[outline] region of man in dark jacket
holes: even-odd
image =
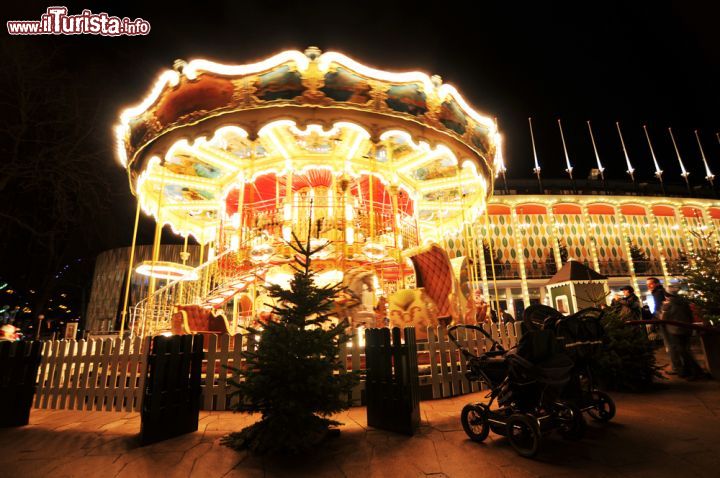
[[[642,306],[639,299],[635,293],[633,287],[629,286],[625,286],[621,288],[623,296],[616,301],[619,306],[619,317],[625,321],[631,321],[640,320],[642,315]]]
[[[500,316],[504,324],[505,323],[511,323],[515,322],[515,318],[505,309],[501,309],[501,313]]]
[[[665,291],[663,287],[658,278],[652,277],[647,279],[646,283],[649,291],[650,291],[653,299],[654,306],[652,310],[653,319],[658,319],[661,307],[665,299]]]
[[[671,361],[672,372],[667,372],[685,378],[696,378],[703,375],[703,371],[694,358],[690,350],[690,338],[692,333],[692,329],[676,325],[668,324],[662,326]],[[691,324],[693,320],[689,302],[677,294],[678,290],[677,286],[670,285],[665,292],[666,299],[663,303],[660,310],[660,320]]]

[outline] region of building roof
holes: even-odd
[[[607,279],[607,277],[586,266],[581,262],[574,260],[568,260],[555,275],[550,278],[546,284],[546,285],[550,285],[573,281],[580,281],[584,282],[595,281],[602,281]]]
[[[602,196],[610,194],[615,196],[666,197],[691,197],[713,199],[717,197],[713,188],[706,182],[700,182],[692,185],[692,194],[690,194],[685,183],[681,182],[666,181],[661,185],[658,181],[646,180],[640,180],[636,183],[626,180],[617,180],[609,179],[604,182],[599,179],[586,179],[575,178],[573,182],[568,178],[542,178],[542,191],[536,178],[507,178],[506,182],[500,177],[495,180],[494,198],[497,200],[505,196],[528,195],[595,195]]]

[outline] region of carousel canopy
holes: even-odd
[[[239,197],[256,202],[259,208],[277,207],[282,191],[296,191],[306,187],[329,187],[343,178],[360,201],[371,195],[374,202],[389,203],[388,191],[402,191],[399,210],[416,218],[420,229],[432,234],[439,226],[456,227],[475,218],[483,209],[492,188],[496,165],[501,163],[498,132],[493,120],[474,111],[455,88],[421,72],[390,73],[367,67],[343,55],[310,48],[306,52],[288,51],[251,65],[224,65],[204,60],[176,61],[175,68],[161,74],[148,96],[139,104],[124,111],[116,128],[118,156],[128,172],[131,187],[145,211],[183,235],[192,235],[201,242],[208,242],[237,207]]]

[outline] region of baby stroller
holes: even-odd
[[[537,329],[525,334],[516,352],[512,353],[505,349],[478,325],[457,325],[448,329],[448,336],[467,360],[468,367],[467,380],[482,382],[490,388],[488,403],[472,403],[465,406],[461,414],[461,422],[465,431],[472,440],[480,442],[488,436],[490,430],[497,434],[506,436],[517,453],[525,457],[534,457],[539,450],[542,437],[557,429],[567,439],[579,439],[584,431],[582,412],[572,403],[562,399],[563,388],[569,381],[574,364],[563,352],[552,331]],[[455,334],[458,329],[477,330],[493,342],[491,349],[479,355],[475,355],[461,345]],[[496,400],[498,408],[490,409]]]
[[[594,420],[601,422],[608,422],[615,416],[616,408],[614,401],[607,393],[598,390],[592,375],[591,361],[601,348],[605,338],[605,332],[601,322],[603,311],[597,308],[585,308],[569,316],[564,316],[554,309],[543,305],[534,305],[526,309],[524,316],[528,318],[527,323],[536,324],[542,324],[542,328],[554,332],[564,351],[574,363],[570,382],[563,392],[563,398],[571,402],[581,410],[588,413]]]

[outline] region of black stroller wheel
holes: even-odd
[[[575,406],[569,403],[560,403],[555,413],[555,418],[558,423],[561,436],[565,439],[570,440],[579,440],[584,436],[587,426],[581,410]]]
[[[528,458],[534,457],[539,451],[541,440],[541,434],[536,420],[526,415],[520,414],[512,414],[506,422],[507,436],[511,444],[517,453],[522,456]]]
[[[483,404],[468,404],[463,409],[461,415],[461,422],[464,430],[471,440],[478,442],[481,442],[486,439],[489,433],[488,411],[486,406]]]
[[[593,391],[592,396],[593,408],[588,409],[588,414],[595,420],[601,422],[608,422],[616,415],[616,407],[614,401],[607,393],[600,391]]]

